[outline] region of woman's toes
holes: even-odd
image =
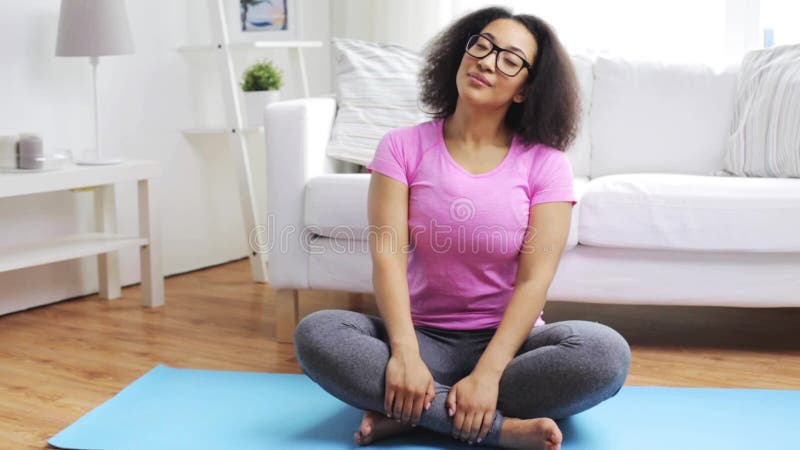
[[[373,429],[374,419],[372,415],[368,412],[366,412],[363,417],[358,431],[354,435],[354,439],[360,444],[368,444],[371,439],[371,434]]]
[[[360,431],[357,431],[354,435],[354,437],[357,443],[361,445],[365,445],[370,443],[370,438],[369,436],[364,434]]]
[[[367,412],[362,419],[360,430],[364,436],[368,436],[372,433],[374,424],[374,418]]]

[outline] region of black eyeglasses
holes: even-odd
[[[469,37],[466,47],[466,53],[480,60],[497,50],[497,56],[495,60],[496,69],[508,76],[512,77],[517,75],[522,69],[526,69],[530,70],[531,64],[522,57],[513,51],[502,48],[497,45],[484,35],[477,34]]]

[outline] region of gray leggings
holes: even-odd
[[[557,421],[588,409],[615,395],[624,384],[630,365],[630,347],[624,338],[612,328],[597,322],[569,320],[534,327],[512,361],[507,365],[500,379],[498,400],[493,424],[481,445],[496,446],[504,417],[525,418],[548,417]],[[389,339],[382,318],[354,311],[329,309],[315,312],[301,319],[294,333],[295,354],[302,371],[331,395],[356,408],[384,413],[385,371],[390,355]],[[443,434],[452,435],[453,419],[447,413],[446,398],[451,386],[471,372],[496,329],[472,330],[448,330],[423,326],[414,326],[421,356],[434,378],[436,395],[429,410],[423,409],[418,426]]]

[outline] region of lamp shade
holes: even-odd
[[[61,4],[56,51],[56,56],[97,56],[127,54],[134,52],[133,42],[124,0],[62,0]]]

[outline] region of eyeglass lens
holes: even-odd
[[[496,60],[496,68],[508,76],[515,76],[523,67],[524,61],[519,55],[507,50],[499,50]],[[489,55],[494,50],[494,45],[487,37],[480,35],[474,35],[469,38],[466,51],[473,57],[481,59]]]

